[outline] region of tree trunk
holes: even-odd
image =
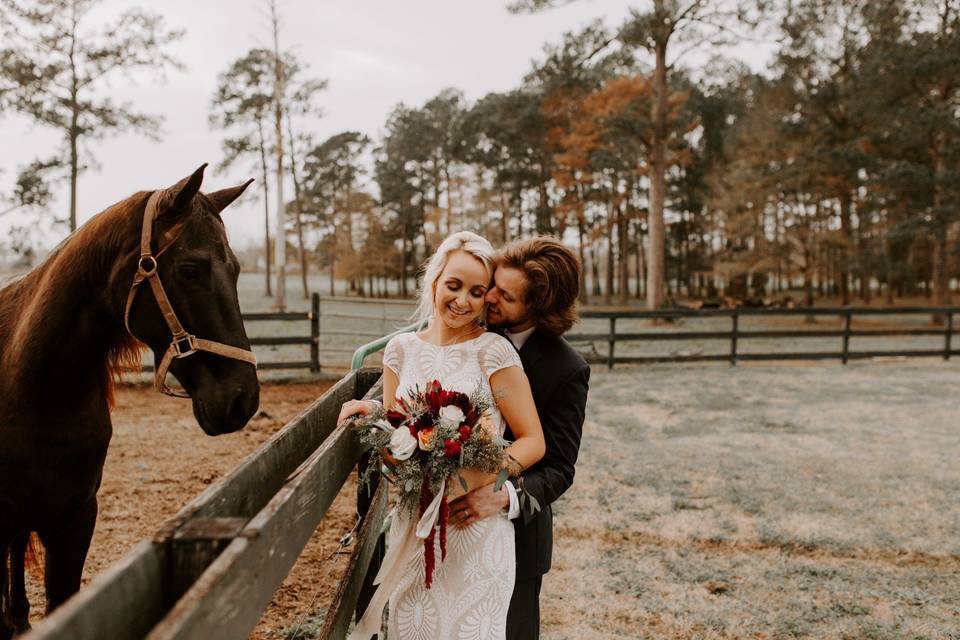
[[[845,244],[838,251],[841,305],[846,306],[850,304],[850,270],[849,266],[853,235],[851,225],[851,217],[852,199],[849,189],[844,188],[840,198],[841,220],[841,229]]]
[[[302,215],[302,204],[300,194],[300,185],[297,172],[297,160],[295,152],[294,141],[291,119],[288,113],[287,121],[288,135],[290,143],[290,159],[291,175],[294,187],[295,197],[294,203],[295,221],[297,235],[301,272],[301,279],[304,300],[309,299],[308,272],[308,262],[306,257],[303,234]]]
[[[71,108],[71,118],[68,136],[70,151],[70,206],[69,229],[71,234],[77,227],[77,187],[79,166],[78,153],[78,138],[80,134],[78,125],[80,108],[78,100],[79,84],[76,68],[75,54],[76,44],[76,33],[78,26],[78,19],[76,2],[71,2],[71,9],[72,23],[71,42],[69,52],[69,60],[71,68],[71,86],[70,90]]]
[[[618,214],[618,227],[617,231],[619,243],[619,299],[620,303],[626,305],[629,298],[629,265],[628,222],[623,203],[617,208]]]
[[[586,277],[586,271],[587,265],[585,255],[584,232],[584,215],[582,207],[582,203],[580,203],[577,215],[578,241],[578,249],[581,266],[580,272],[579,293],[579,299],[582,304],[587,304],[588,300],[587,294]]]
[[[933,275],[934,301],[936,306],[947,306],[951,304],[949,266],[949,257],[947,213],[944,209],[948,206],[944,194],[944,181],[946,180],[947,166],[945,155],[943,151],[946,145],[946,134],[939,131],[935,138],[935,144],[933,152],[934,168],[934,182],[933,203],[934,216],[933,253],[932,259],[933,267]],[[933,318],[937,324],[942,324],[944,320],[942,314],[938,314]]]
[[[614,257],[615,252],[614,245],[613,233],[615,222],[615,218],[614,214],[615,210],[613,193],[611,193],[610,201],[608,203],[606,222],[606,244],[607,248],[605,282],[604,300],[605,304],[611,305],[614,285],[614,266],[615,262]]]
[[[644,262],[645,258],[642,221],[637,220],[636,229],[636,254],[635,258],[636,264],[636,291],[635,298],[642,299],[644,294],[643,287],[643,283],[645,279],[645,275]]]
[[[501,218],[501,223],[502,243],[505,244],[510,241],[509,218],[509,204],[507,194],[502,189],[498,190],[500,202]]]
[[[257,122],[258,130],[258,138],[261,164],[264,201],[265,243],[265,295],[272,298],[271,266],[272,264],[271,257],[271,240],[270,233],[268,172],[267,155],[262,120],[258,118]]]
[[[889,239],[886,243],[886,281],[887,279],[886,296],[885,301],[888,306],[892,306],[894,303],[895,281],[896,277],[894,272],[893,263],[894,265],[893,244]]]
[[[69,135],[70,141],[70,209],[69,228],[71,233],[77,229],[77,206],[78,166],[78,147],[77,142],[78,134],[78,110],[75,104],[72,110],[71,126]]]
[[[335,296],[335,281],[336,273],[335,269],[337,254],[337,246],[338,242],[336,221],[332,226],[333,230],[328,240],[329,248],[328,253],[330,270],[329,283],[330,296]],[[335,208],[332,214],[334,221],[336,220],[336,211]]]
[[[407,246],[408,226],[406,220],[404,220],[402,231],[401,246],[401,270],[400,293],[402,298],[408,297],[407,278],[408,263]]]
[[[536,228],[538,234],[553,234],[552,213],[549,203],[549,196],[547,190],[547,182],[550,177],[546,172],[545,162],[541,162],[541,171],[539,185],[538,184],[539,199],[536,214]]]
[[[591,245],[590,257],[592,270],[592,285],[593,289],[592,294],[596,299],[602,296],[602,289],[601,285],[599,264],[598,247],[598,242],[594,241]]]
[[[345,241],[344,254],[347,260],[350,282],[350,291],[353,292],[357,290],[356,265],[353,259],[353,247],[352,208],[353,198],[351,185],[348,181],[346,185],[346,196],[345,200],[346,210],[344,214],[344,221]]]
[[[284,72],[279,49],[279,18],[276,12],[276,3],[272,0],[270,6],[273,30],[274,60],[274,92],[273,96],[275,127],[276,183],[277,214],[276,225],[276,249],[275,253],[277,281],[275,295],[275,308],[281,312],[285,310],[285,277],[286,255],[285,208],[283,189],[284,166],[283,155],[283,116]]]
[[[666,38],[657,43],[655,51],[654,96],[652,111],[653,135],[649,166],[650,176],[650,201],[649,224],[650,249],[647,258],[647,308],[651,310],[661,309],[664,299],[665,255],[665,233],[664,214],[666,183],[665,177],[666,167],[666,150],[668,95],[666,57]]]

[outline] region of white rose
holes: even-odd
[[[393,457],[400,461],[409,459],[416,450],[418,446],[418,440],[412,435],[407,427],[402,426],[394,430],[389,443],[389,448]]]
[[[440,408],[440,415],[441,419],[446,420],[453,424],[455,426],[459,426],[465,418],[463,411],[458,406],[452,405],[448,405]]]

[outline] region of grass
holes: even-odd
[[[555,565],[544,583],[544,637],[550,640],[592,638],[960,638],[960,512],[956,509],[960,488],[960,408],[950,399],[960,384],[960,369],[955,364],[912,360],[906,363],[790,366],[655,366],[594,372],[577,481],[556,506]]]

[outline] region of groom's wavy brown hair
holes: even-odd
[[[525,302],[537,319],[536,326],[554,336],[560,336],[570,329],[578,318],[577,302],[579,297],[582,265],[575,253],[552,236],[536,236],[528,239],[517,240],[507,244],[499,251],[495,260],[497,266],[511,267],[523,271],[528,279]]]

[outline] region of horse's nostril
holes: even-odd
[[[228,413],[229,420],[232,427],[237,429],[245,425],[255,410],[255,407],[251,407],[250,399],[242,387],[235,387]]]

